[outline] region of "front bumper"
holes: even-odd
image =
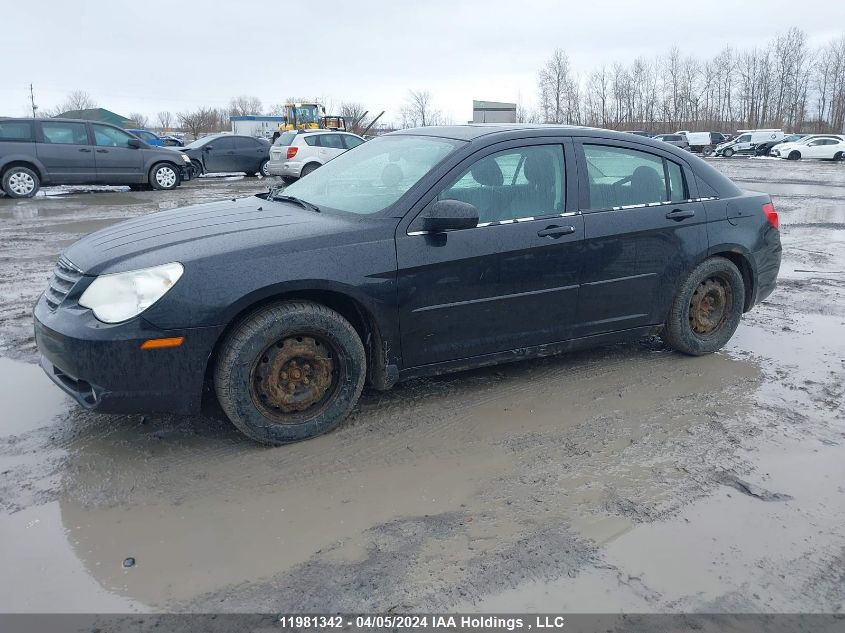
[[[190,165],[186,164],[179,168],[181,182],[185,182],[191,180],[193,171]]]
[[[207,365],[221,328],[215,327],[161,330],[139,316],[124,323],[111,325],[97,321],[91,311],[70,303],[52,311],[42,295],[34,310],[35,341],[41,355],[40,364],[51,380],[84,407],[106,413],[197,413],[200,409]],[[183,336],[185,341],[180,347],[146,350],[139,348],[146,339]]]

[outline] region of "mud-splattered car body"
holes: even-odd
[[[698,157],[662,142],[604,130],[571,127],[467,125],[406,130],[363,144],[334,162],[388,138],[412,136],[448,140],[454,149],[386,208],[364,215],[323,208],[321,212],[264,195],[160,212],[125,222],[90,235],[65,250],[48,289],[34,306],[36,340],[47,375],[84,406],[110,412],[198,411],[222,340],[241,316],[278,299],[306,300],[332,308],[352,324],[366,347],[367,383],[382,390],[403,379],[636,338],[661,330],[677,288],[693,267],[716,254],[732,261],[743,274],[746,311],[773,291],[780,263],[780,238],[767,195],[742,190]],[[559,156],[564,185],[558,192],[560,204],[551,212],[482,223],[468,230],[437,232],[424,230],[424,213],[443,190],[480,160],[514,148],[548,147]],[[161,299],[123,323],[104,323],[78,301],[97,277],[179,261],[185,272]],[[657,202],[614,206],[602,204],[589,156],[617,150],[646,154],[666,171],[666,190],[671,177],[682,189]],[[146,340],[181,339],[179,347],[142,349]],[[479,196],[509,183],[498,184],[478,186]],[[608,183],[607,193],[626,184]],[[527,173],[525,190],[535,184]],[[521,180],[517,166],[512,183]]]

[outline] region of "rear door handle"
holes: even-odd
[[[104,149],[97,149],[96,152],[99,153],[108,153],[108,150]]]
[[[669,219],[678,221],[695,216],[695,211],[687,209],[687,210],[675,209],[667,213],[665,217]]]
[[[77,151],[81,152],[90,153],[92,150],[89,148],[81,148]]]
[[[575,232],[575,226],[565,226],[551,225],[542,230],[537,233],[538,237],[549,237],[556,238],[562,236],[571,234]]]

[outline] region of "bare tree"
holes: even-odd
[[[55,117],[67,112],[91,109],[98,107],[96,103],[93,99],[87,92],[80,90],[75,90],[68,94],[65,100],[52,108],[41,109],[41,115]]]
[[[262,111],[262,103],[259,97],[242,95],[231,99],[228,112],[230,116],[260,115]]]
[[[218,124],[219,112],[212,108],[205,108],[203,107],[193,111],[178,113],[177,118],[182,129],[195,139],[203,135],[215,131]]]
[[[173,122],[173,116],[171,112],[167,111],[162,111],[157,113],[157,120],[158,124],[161,129],[166,130],[170,129]]]
[[[401,108],[402,128],[417,127],[422,127],[441,124],[442,120],[442,113],[434,107],[431,94],[427,91],[418,91],[410,90],[405,105]]]
[[[149,125],[149,120],[147,116],[141,113],[137,112],[129,113],[129,118],[140,128],[147,128]]]
[[[348,130],[359,134],[364,128],[362,118],[368,110],[362,104],[355,102],[341,102],[339,115],[343,117],[347,126],[350,126]]]

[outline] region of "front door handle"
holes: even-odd
[[[97,149],[96,152],[99,153],[108,153],[108,150],[104,149]]]
[[[695,216],[695,211],[688,209],[684,210],[678,209],[674,209],[666,214],[665,218],[678,221]]]
[[[89,153],[92,151],[90,148],[80,148],[78,151],[80,152]]]
[[[538,237],[549,237],[556,238],[565,235],[571,234],[575,232],[575,226],[567,226],[551,225],[537,232]]]

